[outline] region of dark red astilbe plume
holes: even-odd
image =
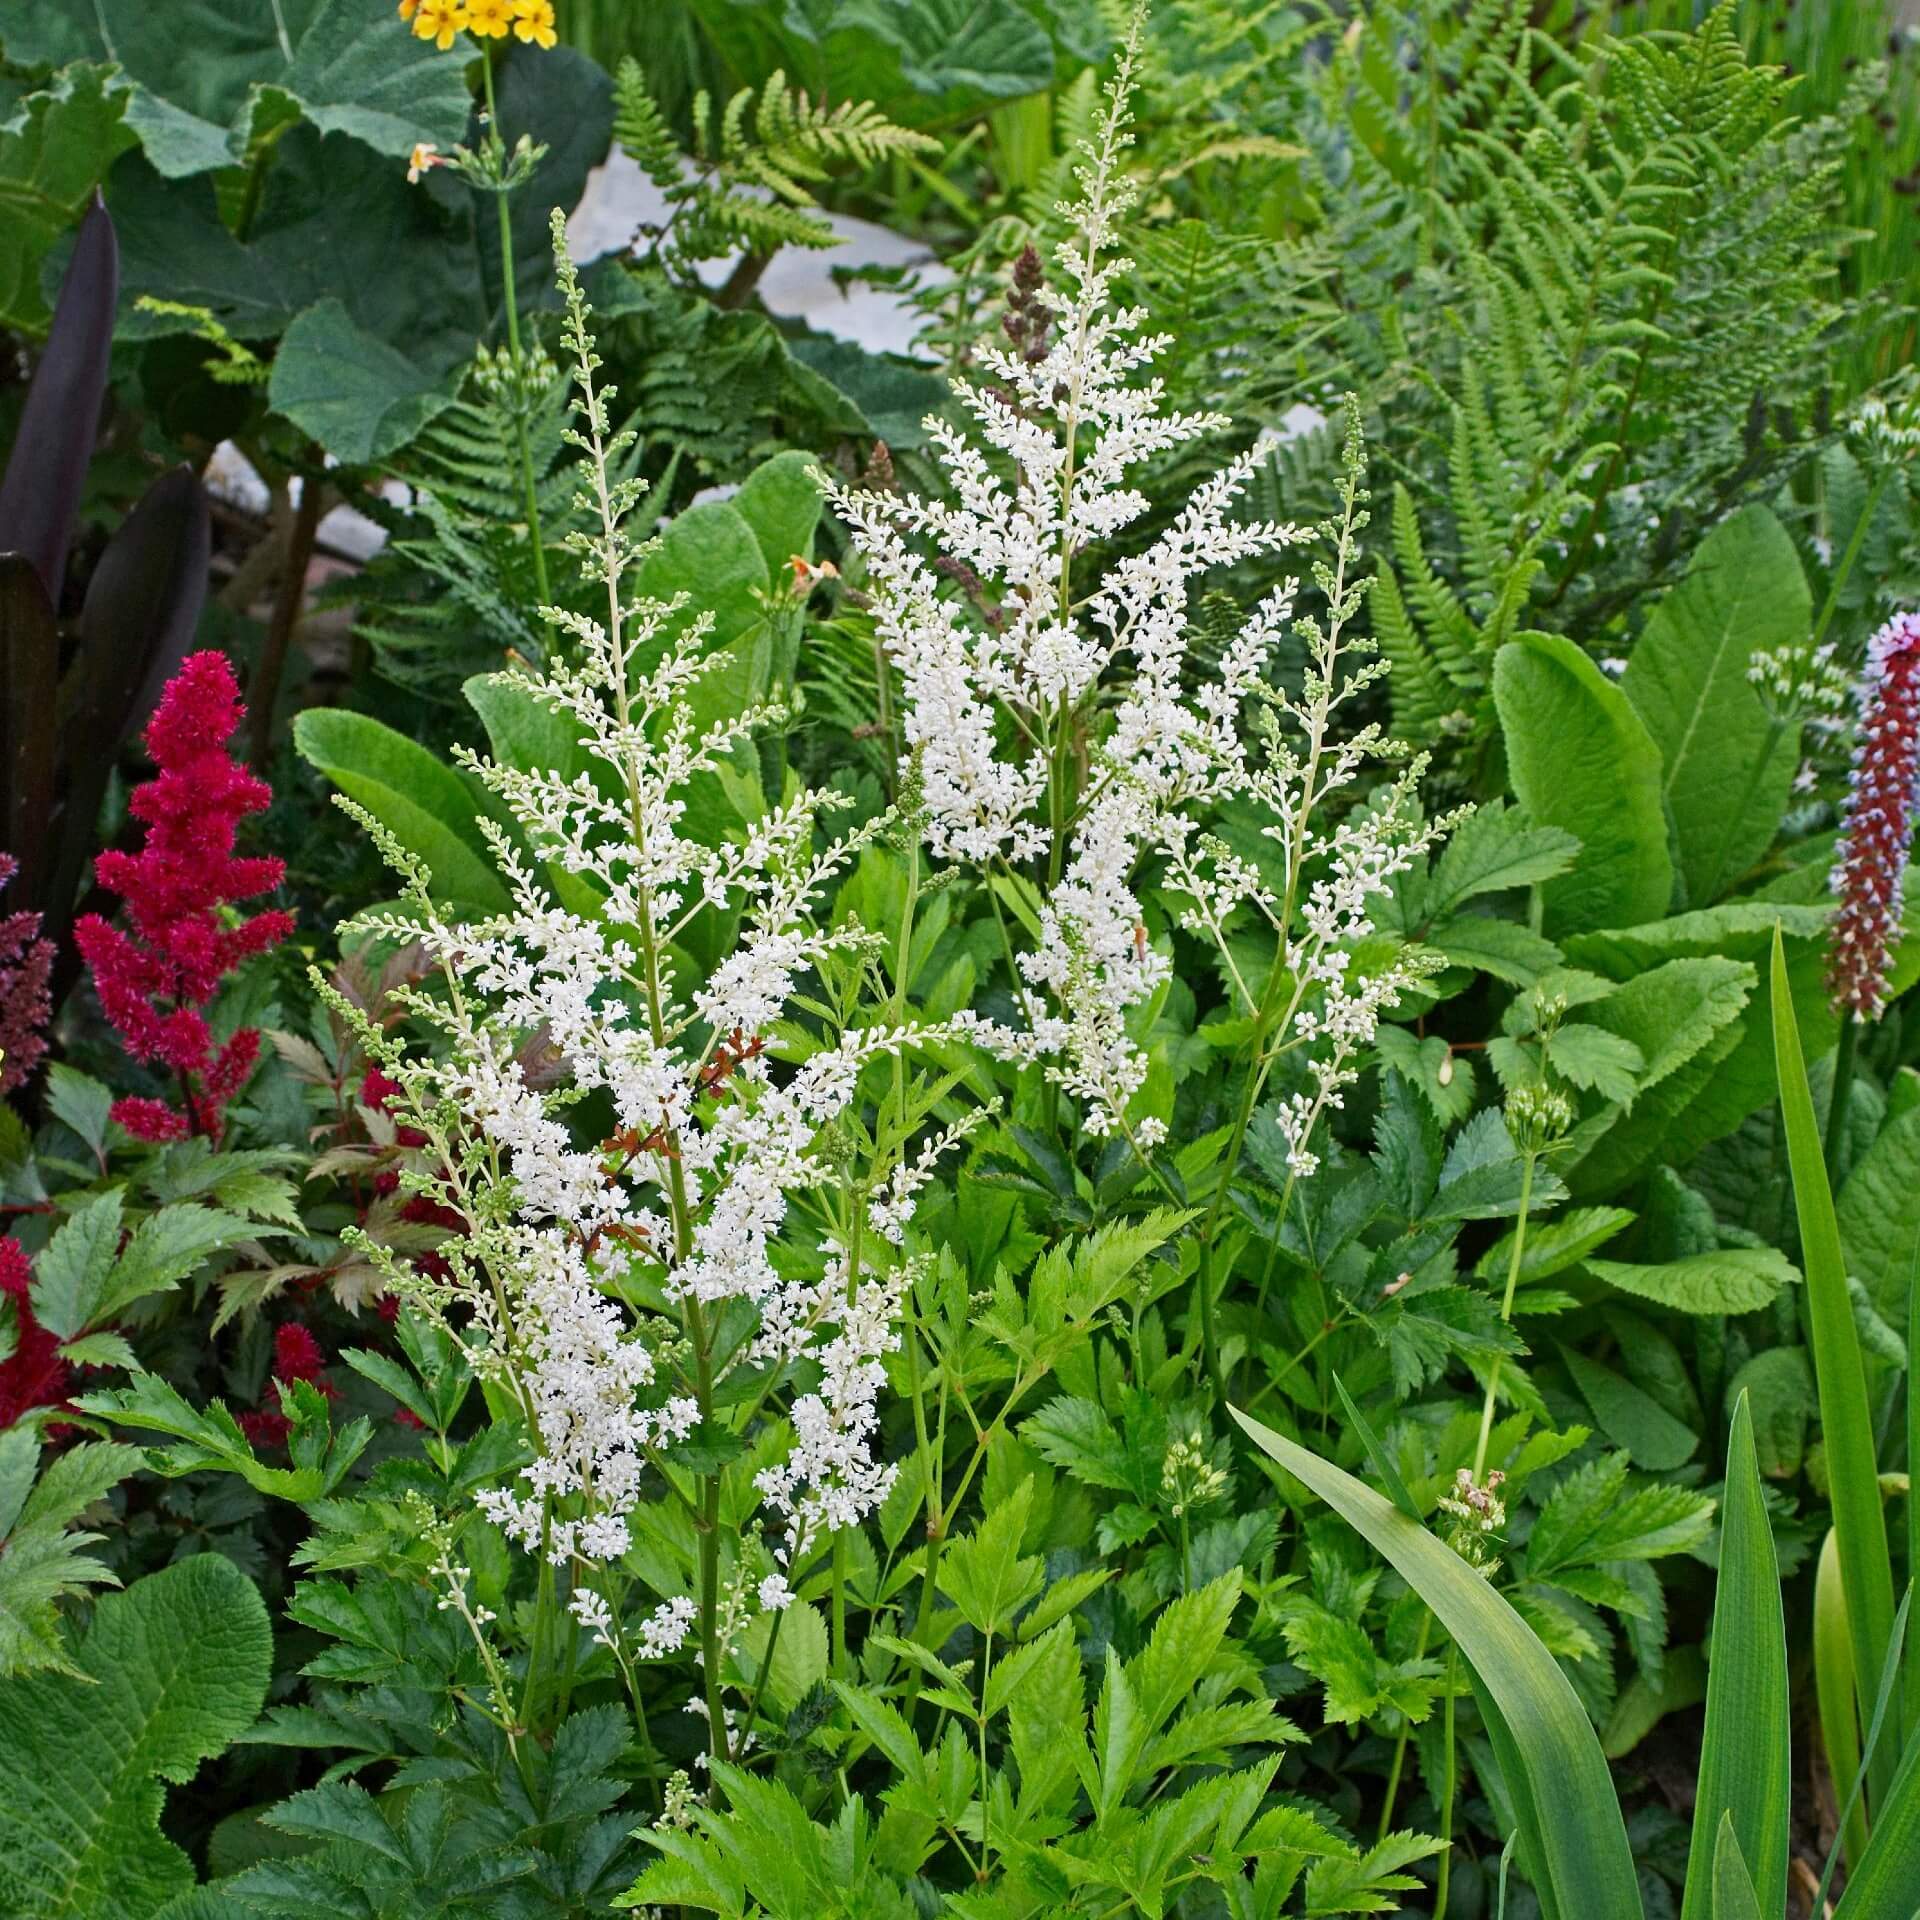
[[[275,1355],[271,1371],[272,1381],[282,1383],[304,1382],[315,1386],[327,1399],[337,1398],[337,1389],[322,1376],[326,1359],[315,1337],[305,1325],[292,1321],[281,1324],[275,1331]],[[260,1409],[239,1413],[238,1424],[256,1447],[284,1444],[291,1430],[291,1421],[283,1410],[263,1405]]]
[[[1890,621],[1870,640],[1862,700],[1862,717],[1843,835],[1838,843],[1830,883],[1838,901],[1831,928],[1826,982],[1835,1012],[1876,1019],[1884,1009],[1892,946],[1900,927],[1904,876],[1908,862],[1920,759],[1920,616],[1902,613]]]
[[[70,1367],[58,1354],[56,1337],[36,1323],[29,1304],[30,1267],[24,1250],[16,1238],[0,1237],[0,1294],[12,1302],[17,1346],[0,1367],[0,1432],[12,1426],[33,1408],[60,1404],[66,1396]]]
[[[468,1223],[459,1213],[422,1194],[411,1194],[400,1206],[400,1217],[408,1223],[437,1226],[464,1237]],[[384,1114],[402,1087],[376,1067],[370,1067],[363,1078],[360,1094],[362,1104]],[[451,1271],[444,1257],[430,1249],[413,1257],[414,1269],[433,1278],[445,1279]],[[427,1135],[406,1125],[395,1125],[395,1141],[404,1148],[427,1145]],[[399,1189],[400,1173],[389,1169],[374,1176],[375,1192],[389,1195]],[[384,1319],[396,1319],[399,1302],[391,1295],[382,1295],[378,1305]]]
[[[183,1109],[152,1098],[116,1101],[112,1116],[139,1138],[158,1141],[196,1131],[218,1138],[223,1109],[247,1081],[259,1052],[259,1031],[241,1028],[216,1047],[200,1007],[212,998],[226,973],[242,960],[276,945],[292,931],[291,915],[271,909],[234,922],[221,908],[278,887],[285,874],[280,859],[236,857],[233,842],[241,819],[270,805],[271,789],[228,757],[224,745],[245,716],[232,670],[224,655],[209,649],[189,656],[166,689],[144,737],[159,774],[133,791],[128,810],[148,828],[139,853],[105,852],[95,862],[95,879],[126,901],[131,934],[92,914],[76,923],[75,940],[92,971],[102,1005],[133,1058],[171,1068],[183,1086]]]
[[[35,911],[22,911],[0,918],[0,1096],[22,1086],[46,1051],[43,1030],[51,1017],[50,978],[54,952],[52,943],[40,936],[41,916]],[[6,887],[18,870],[13,856],[0,851],[0,888]]]

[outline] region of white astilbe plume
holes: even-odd
[[[1015,267],[1004,343],[979,348],[980,384],[955,384],[973,434],[932,417],[926,424],[950,491],[939,501],[829,483],[863,557],[878,633],[900,677],[902,742],[924,793],[931,851],[1012,877],[1027,862],[1038,890],[1039,941],[1018,956],[1033,1051],[1079,1104],[1089,1133],[1125,1128],[1143,1151],[1159,1142],[1161,1122],[1128,1114],[1148,1069],[1127,1017],[1169,977],[1170,951],[1150,939],[1139,876],[1150,870],[1186,902],[1185,923],[1217,945],[1245,1006],[1271,1040],[1316,996],[1317,1085],[1295,1117],[1307,1129],[1345,1084],[1378,1016],[1421,969],[1411,956],[1364,982],[1347,982],[1347,956],[1368,927],[1366,908],[1445,826],[1422,823],[1404,781],[1393,800],[1325,834],[1315,815],[1391,748],[1371,726],[1337,740],[1334,716],[1384,669],[1344,630],[1361,596],[1350,570],[1364,516],[1357,414],[1351,407],[1344,515],[1318,530],[1249,519],[1240,510],[1260,453],[1247,450],[1198,487],[1169,523],[1090,582],[1075,574],[1083,556],[1150,514],[1140,471],[1158,454],[1229,428],[1223,417],[1170,411],[1151,365],[1167,342],[1113,296],[1130,263],[1113,251],[1134,191],[1124,172],[1137,19],[1094,135],[1085,145],[1052,288],[1031,249]],[[1189,603],[1207,572],[1272,557],[1322,534],[1336,542],[1336,564],[1314,570],[1330,611],[1325,622],[1295,618],[1296,580],[1276,584],[1203,672],[1191,644]],[[1227,798],[1264,813],[1279,856],[1264,865],[1201,829]],[[1282,1001],[1270,1002],[1267,979],[1241,980],[1226,925],[1251,913],[1270,929]],[[1289,634],[1304,643],[1308,676],[1298,699],[1270,691],[1268,666]],[[1266,708],[1265,753],[1249,754],[1244,725],[1252,702]]]
[[[442,1249],[449,1274],[426,1297],[484,1336],[474,1361],[521,1401],[535,1454],[516,1482],[483,1493],[481,1509],[519,1543],[574,1571],[573,1617],[609,1645],[663,1658],[701,1621],[711,1643],[718,1573],[709,1565],[699,1599],[677,1594],[625,1629],[590,1575],[628,1552],[636,1504],[661,1489],[657,1452],[725,1419],[715,1396],[729,1367],[814,1363],[819,1382],[790,1409],[796,1444],[760,1481],[776,1519],[781,1565],[817,1535],[858,1522],[887,1493],[893,1471],[870,1457],[884,1354],[896,1343],[902,1278],[828,1242],[825,1278],[797,1276],[773,1257],[797,1194],[843,1187],[848,1167],[822,1141],[849,1110],[867,1065],[932,1039],[999,1042],[966,1012],[930,1028],[888,1022],[813,1033],[796,1065],[770,1059],[801,977],[873,936],[817,924],[824,886],[878,827],[825,845],[817,829],[834,796],[801,792],[712,845],[689,821],[696,782],[715,790],[736,746],[770,712],[720,712],[700,699],[703,677],[727,658],[707,653],[708,620],[683,618],[682,605],[622,597],[642,547],[624,529],[639,486],[609,479],[627,440],[611,432],[583,302],[555,232],[575,367],[582,507],[595,531],[573,537],[587,577],[606,589],[604,618],[552,611],[569,643],[565,658],[492,676],[497,690],[572,723],[575,771],[465,757],[519,835],[484,820],[512,905],[483,921],[452,921],[431,902],[420,864],[373,828],[413,882],[406,907],[364,915],[360,929],[419,943],[433,971],[403,1002],[438,1033],[433,1054],[386,1058],[427,1147],[413,1186],[459,1215],[468,1229]],[[931,1159],[961,1126],[901,1170],[872,1168],[879,1210],[865,1250],[887,1268]],[[696,921],[738,916],[735,946],[698,979],[681,971]],[[785,1574],[766,1574],[755,1590],[784,1605]],[[609,1116],[585,1131],[579,1109],[591,1097]],[[424,1283],[395,1269],[395,1282],[418,1296]]]

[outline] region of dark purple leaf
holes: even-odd
[[[56,609],[60,599],[67,551],[98,432],[118,296],[119,272],[118,245],[111,219],[96,192],[62,282],[45,349],[34,372],[0,490],[0,548],[26,555]]]
[[[192,646],[206,597],[211,527],[204,490],[184,463],[156,480],[111,538],[91,578],[80,618],[80,648],[63,684],[65,782],[49,896],[50,926],[63,931],[93,843],[101,802],[120,748],[150,715],[162,688]]]
[[[0,847],[14,854],[21,867],[7,903],[12,908],[41,906],[50,862],[49,840],[55,772],[58,637],[52,605],[31,562],[21,554],[0,553]]]

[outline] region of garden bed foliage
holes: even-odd
[[[0,886],[0,1912],[56,1920],[720,1914],[728,1920],[1236,1920],[1403,1912],[1468,1920],[1908,1920],[1920,1874],[1919,1508],[1920,1314],[1920,932],[1903,893],[1920,759],[1920,400],[1911,377],[1918,56],[1877,9],[1360,0],[1321,5],[525,0],[5,0],[0,6]],[[844,298],[884,312],[893,349],[857,344]]]

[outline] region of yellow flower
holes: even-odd
[[[416,37],[434,42],[441,51],[449,50],[458,34],[467,26],[467,0],[418,0],[412,29]]]
[[[550,50],[556,45],[555,16],[552,0],[512,0],[515,35],[523,42],[533,43]]]
[[[412,20],[419,4],[419,0],[398,0],[398,10],[399,16],[403,22]]]
[[[466,0],[468,30],[477,38],[501,38],[509,32],[512,14],[512,0]]]

